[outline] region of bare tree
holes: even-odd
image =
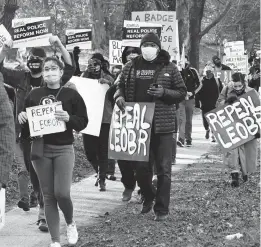
[[[19,8],[17,1],[18,2],[17,0],[1,0],[0,3],[0,12],[1,10],[0,17],[0,23],[4,25],[9,32],[11,32],[12,24],[12,19],[14,18],[16,10]]]

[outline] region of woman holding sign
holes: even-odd
[[[75,159],[73,145],[73,130],[80,131],[86,128],[88,121],[86,107],[82,98],[78,92],[69,88],[61,87],[61,81],[64,66],[58,58],[51,57],[47,57],[43,64],[43,78],[46,86],[41,88],[37,88],[31,91],[26,100],[25,104],[26,108],[41,105],[48,105],[57,102],[61,102],[62,106],[53,113],[56,120],[61,123],[65,123],[65,131],[58,133],[44,135],[43,137],[33,142],[32,152],[33,164],[38,176],[43,194],[44,198],[46,219],[53,243],[49,246],[54,247],[60,247],[60,235],[59,214],[57,204],[58,204],[64,215],[67,225],[67,236],[69,244],[76,244],[78,238],[78,234],[75,223],[73,220],[73,207],[70,195],[70,191],[72,180],[72,175]],[[19,114],[18,119],[21,124],[27,123],[29,119],[27,113],[24,111]],[[33,115],[41,116],[48,113],[48,111],[35,111]],[[53,121],[45,120],[42,126]],[[30,127],[30,133],[34,132]],[[34,153],[35,149],[39,152]]]
[[[244,182],[248,181],[248,175],[252,173],[256,170],[257,158],[257,142],[256,138],[260,138],[260,134],[258,132],[254,139],[236,148],[229,152],[224,155],[224,162],[229,168],[231,172],[231,176],[232,180],[231,185],[233,187],[239,187],[239,170],[241,170]],[[239,97],[252,90],[254,90],[247,86],[243,74],[239,73],[233,73],[232,76],[232,81],[225,87],[223,89],[217,101],[217,106],[224,105],[225,103],[229,104],[233,104]]]

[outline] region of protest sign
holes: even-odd
[[[49,39],[52,35],[51,26],[52,23],[50,17],[32,17],[34,18],[13,19],[12,22],[12,38],[14,42],[13,44],[13,48],[31,47],[42,46],[50,46]]]
[[[148,33],[151,32],[152,32],[156,33],[160,38],[161,34],[162,24],[141,22],[130,21],[124,20],[123,32],[122,41],[122,46],[125,46],[140,47],[140,42],[143,36]]]
[[[150,146],[150,142],[152,123],[155,107],[155,103],[139,103],[127,102],[126,105],[124,114],[115,104],[115,106],[112,117],[109,138],[109,144],[108,157],[111,159],[122,160],[149,161]]]
[[[102,120],[104,107],[105,97],[106,93],[109,88],[109,85],[105,84],[101,84],[96,80],[91,79],[87,78],[73,76],[70,81],[70,82],[74,83],[78,91],[82,97],[85,103],[87,110],[88,120],[88,124],[86,128],[82,131],[81,132],[85,134],[93,135],[94,136],[98,136],[100,135],[100,131]]]
[[[1,24],[0,27],[0,52],[1,52],[3,47],[6,42],[11,40],[12,39],[11,36],[3,24]]]
[[[233,42],[228,42],[224,43],[224,53],[225,53],[227,57],[231,57],[240,56],[244,55],[244,41],[231,41]]]
[[[232,79],[232,70],[224,70],[217,72],[216,70],[214,73],[215,78],[219,78],[223,84],[227,85]]]
[[[56,119],[54,115],[55,111],[59,109],[59,110],[62,109],[62,103],[60,102],[54,102],[56,103],[42,105],[26,108],[26,109],[30,131],[30,136],[32,137],[36,136],[40,136],[48,134],[63,132],[66,130],[66,125],[64,121],[60,121]]]
[[[109,43],[109,61],[111,65],[122,65],[122,52],[124,48],[123,46],[122,48],[122,41],[118,40],[110,40]]]
[[[255,134],[260,131],[261,123],[261,111],[260,100],[258,95],[255,90],[252,90],[240,97],[237,101],[230,105],[224,105],[217,108],[205,114],[205,116],[214,135],[219,143],[221,148],[224,153],[233,149],[253,139]]]
[[[136,12],[132,12],[132,21],[136,21],[153,23],[157,23],[162,25],[161,35],[160,40],[161,38],[161,42],[162,48],[169,52],[170,56],[172,56],[176,57],[178,53],[179,49],[179,44],[177,43],[176,36],[176,22],[177,24],[176,16],[176,12],[174,11],[140,11]]]
[[[4,227],[5,223],[5,204],[6,200],[5,189],[2,188],[0,191],[0,230]]]
[[[85,50],[92,49],[92,30],[90,29],[69,29],[71,30],[66,30],[66,49],[71,50],[73,50],[74,47],[77,46],[81,49],[87,49]]]
[[[225,59],[224,63],[228,66],[235,72],[239,72],[244,74],[248,74],[248,56],[246,55],[239,55],[241,56],[236,56],[234,57],[230,56],[226,56]]]

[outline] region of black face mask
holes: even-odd
[[[244,85],[241,89],[237,90],[234,89],[235,92],[237,96],[240,96],[245,93],[245,90],[246,86]]]
[[[41,59],[37,58],[32,58],[34,59],[29,59],[27,63],[27,65],[30,70],[32,74],[38,74],[42,72],[42,65],[43,61]]]

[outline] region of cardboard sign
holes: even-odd
[[[54,114],[56,110],[61,109],[62,109],[62,103],[60,102],[54,102],[56,103],[42,105],[26,108],[31,137],[37,136],[41,136],[43,135],[56,133],[63,132],[66,130],[66,125],[64,121],[60,121],[55,118]]]
[[[0,26],[0,52],[1,52],[3,47],[5,43],[6,42],[11,40],[12,38],[11,36],[3,24],[1,25]]]
[[[33,47],[40,46],[50,46],[49,39],[52,35],[51,27],[52,23],[50,17],[35,17],[33,18],[13,19],[12,22],[12,37],[14,42],[13,44],[13,48]]]
[[[71,50],[73,50],[74,47],[77,46],[81,49],[92,49],[92,30],[90,29],[69,29],[71,30],[66,30],[66,49]]]
[[[85,103],[87,110],[88,120],[88,124],[86,128],[82,131],[81,132],[85,134],[93,135],[94,136],[98,136],[100,135],[100,131],[102,120],[106,93],[109,89],[109,85],[105,84],[101,84],[96,80],[80,77],[73,76],[70,81],[70,82],[74,83],[78,91],[82,97]]]
[[[150,146],[150,142],[152,123],[155,107],[155,103],[139,103],[127,102],[124,113],[115,105],[112,118],[109,137],[109,145],[108,156],[110,159],[123,160],[149,161]]]
[[[240,56],[244,55],[244,41],[234,41],[230,42],[226,42],[224,45],[224,53],[225,53],[227,57],[233,57]]]
[[[223,84],[227,85],[232,79],[232,70],[223,70],[219,72],[214,72],[214,74],[215,78],[219,78]]]
[[[132,21],[137,21],[153,23],[157,23],[162,25],[161,38],[160,37],[161,41],[162,48],[169,52],[170,56],[174,56],[175,58],[178,53],[179,49],[179,44],[177,43],[176,36],[176,22],[177,24],[176,16],[176,12],[174,11],[143,11],[141,12],[132,12]]]
[[[260,131],[261,123],[261,111],[260,100],[255,90],[251,90],[251,91],[247,93],[240,97],[237,101],[230,105],[221,106],[205,114],[205,116],[213,133],[221,147],[221,148],[224,153],[242,145],[253,139],[255,134]]]
[[[239,72],[243,74],[248,74],[248,56],[246,55],[240,55],[242,56],[230,57],[232,56],[228,57],[226,55],[224,63],[228,66],[235,72]]]
[[[109,61],[111,65],[122,65],[122,52],[124,49],[124,47],[122,47],[122,41],[118,40],[110,40],[109,43]]]
[[[125,46],[140,47],[140,42],[143,36],[148,33],[151,32],[152,32],[156,33],[160,38],[161,34],[162,24],[151,23],[141,22],[137,22],[124,20],[123,34],[122,39],[122,46]]]
[[[6,202],[5,189],[2,188],[0,191],[0,230],[4,227],[5,223],[5,204]]]

